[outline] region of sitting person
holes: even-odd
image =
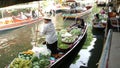
[[[98,23],[99,21],[99,14],[95,14],[94,16],[93,23]]]
[[[36,18],[37,16],[36,12],[33,10],[32,11],[32,18]]]
[[[24,20],[28,18],[22,13],[24,12],[19,12],[21,13],[17,16],[12,18],[15,19],[20,20]]]

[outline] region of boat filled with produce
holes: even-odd
[[[57,31],[58,41],[58,48],[61,54],[61,55],[62,56],[57,58],[51,55],[51,51],[48,49],[47,48],[46,44],[43,44],[43,42],[39,42],[40,44],[35,45],[37,46],[32,46],[34,47],[30,50],[21,52],[18,53],[18,57],[17,57],[10,63],[8,68],[25,68],[23,67],[28,68],[54,68],[59,67],[61,66],[58,66],[62,64],[59,62],[63,62],[66,61],[62,59],[66,59],[66,56],[69,56],[75,49],[76,47],[77,49],[80,42],[81,41],[82,41],[85,36],[87,29],[87,25],[84,25],[82,28],[77,26],[73,26],[69,28],[65,29],[60,29],[62,30]]]
[[[22,52],[19,52],[18,57],[16,58],[10,63],[9,68],[45,68],[51,64],[52,62],[52,58],[50,58],[50,56],[51,52],[47,49],[45,45],[41,45],[38,47],[33,47],[33,49],[31,50],[26,51]]]

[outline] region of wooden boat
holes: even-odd
[[[97,4],[98,7],[105,7],[106,5],[106,3],[101,1],[102,2],[98,1]]]
[[[92,6],[86,6],[86,9],[88,9],[84,11],[80,11],[78,10],[77,12],[73,13],[68,12],[63,14],[62,16],[65,18],[71,18],[69,19],[78,17],[79,18],[84,16],[90,14],[92,10]]]
[[[87,33],[87,25],[85,25],[83,29],[82,27],[82,34],[80,34],[76,41],[72,44],[72,46],[61,58],[57,59],[54,63],[50,65],[50,68],[68,68],[71,63],[77,55],[80,49],[81,49],[86,37]]]
[[[69,45],[71,46],[69,50],[64,53],[61,57],[56,60],[54,60],[56,61],[48,66],[46,67],[51,68],[68,68],[74,59],[77,55],[80,49],[81,49],[84,42],[86,38],[87,32],[87,25],[85,24],[83,28],[82,26],[79,30],[82,32],[80,34],[75,41],[71,44]],[[12,64],[14,61],[14,60],[10,63]],[[76,26],[75,24],[73,27]],[[8,68],[10,68],[9,65]],[[78,27],[78,26],[77,25],[77,27]]]
[[[43,18],[30,19],[30,18],[22,20],[14,19],[11,17],[6,18],[0,19],[0,31],[8,30],[13,29],[24,26],[30,24],[34,23],[41,20]]]

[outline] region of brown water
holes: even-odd
[[[9,64],[10,64],[11,61],[16,57],[17,57],[18,53],[24,51],[29,50],[27,49],[32,49],[32,47],[31,42],[33,38],[34,38],[36,34],[35,32],[36,26],[41,22],[36,22],[36,23],[24,26],[25,27],[21,27],[19,28],[6,31],[1,31],[0,34],[0,68],[3,68]]]

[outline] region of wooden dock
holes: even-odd
[[[120,32],[113,32],[111,44],[110,51],[108,64],[108,68],[120,68]]]

